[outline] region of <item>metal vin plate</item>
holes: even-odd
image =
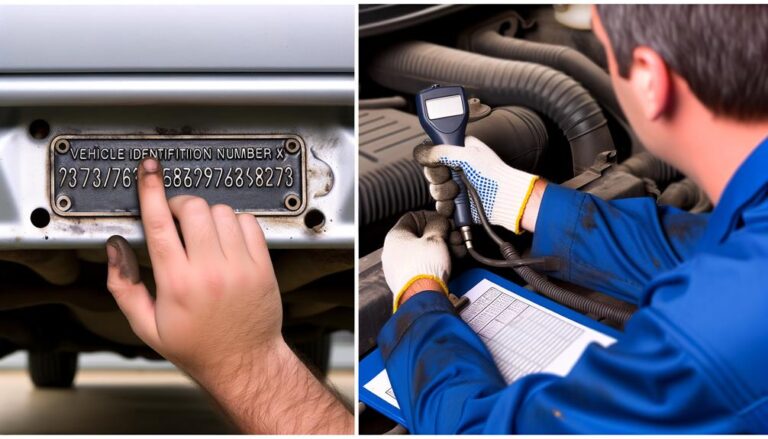
[[[88,136],[62,135],[53,139],[50,148],[50,185],[51,205],[56,213],[63,216],[137,216],[139,212],[136,174],[139,161],[145,157],[157,157],[163,168],[163,178],[168,198],[182,193],[203,197],[211,204],[226,203],[238,211],[268,216],[283,215],[297,215],[304,210],[306,203],[306,149],[302,139],[294,135],[200,136]]]

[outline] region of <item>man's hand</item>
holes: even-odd
[[[450,227],[448,220],[436,212],[421,211],[406,213],[388,233],[385,239],[382,255],[382,263],[385,279],[393,295],[393,312],[406,299],[413,295],[416,288],[423,288],[418,291],[433,290],[443,291],[447,296],[448,292],[446,284],[451,268],[451,260],[446,240]]]
[[[156,160],[146,159],[140,164],[138,190],[143,224],[156,285],[155,299],[139,277],[135,255],[123,237],[113,237],[108,240],[108,287],[136,334],[151,347],[185,371],[207,389],[242,428],[249,432],[276,433],[353,433],[353,418],[340,402],[318,382],[287,346],[281,334],[282,320],[281,298],[263,233],[255,217],[247,214],[236,215],[230,207],[222,205],[209,206],[203,199],[191,196],[178,196],[166,201],[161,166]],[[174,219],[178,220],[181,236],[177,230]]]
[[[490,222],[504,227],[516,233],[522,233],[521,223],[526,207],[538,177],[508,166],[486,145],[474,137],[466,137],[464,147],[445,145],[430,146],[424,145],[417,147],[414,153],[416,160],[425,167],[425,175],[430,184],[430,193],[437,202],[436,210],[447,217],[452,215],[454,207],[453,200],[458,192],[458,188],[452,180],[449,168],[461,168],[469,181],[477,191]],[[479,222],[476,207],[471,202],[471,208],[474,221]]]

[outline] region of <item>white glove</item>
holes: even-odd
[[[430,184],[430,193],[437,202],[436,210],[443,215],[450,216],[453,212],[453,200],[458,192],[458,188],[451,178],[450,170],[445,166],[462,169],[469,181],[476,190],[489,221],[493,224],[500,225],[518,234],[522,233],[520,222],[528,200],[538,177],[508,166],[486,145],[477,138],[468,136],[463,147],[444,145],[431,146],[425,145],[418,146],[414,152],[415,159],[425,167],[425,175]],[[480,223],[476,207],[470,200],[470,205],[474,223]]]
[[[451,269],[451,260],[446,240],[450,227],[448,220],[436,212],[424,211],[406,213],[388,233],[385,239],[382,255],[382,263],[385,279],[390,289],[393,293],[393,313],[397,310],[402,295],[414,282],[420,279],[430,279],[438,282],[447,296],[448,290],[446,283]]]

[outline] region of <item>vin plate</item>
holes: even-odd
[[[92,136],[66,135],[55,137],[50,146],[50,183],[51,205],[56,213],[63,216],[137,216],[139,212],[137,192],[137,167],[143,157],[153,157],[159,160],[163,169],[162,175],[167,197],[183,194],[199,196],[207,200],[209,204],[227,204],[237,211],[265,216],[296,215],[302,212],[306,204],[306,148],[299,135],[276,135],[168,136]]]

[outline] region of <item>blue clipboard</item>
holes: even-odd
[[[566,318],[616,339],[621,339],[622,332],[598,322],[536,293],[520,286],[487,270],[478,268],[467,271],[449,282],[449,289],[454,295],[461,296],[484,280],[488,280],[528,300],[552,311]],[[370,381],[385,369],[383,358],[378,347],[359,362],[359,399],[368,406],[397,422],[401,424],[405,423],[401,411],[365,388],[364,385]]]

